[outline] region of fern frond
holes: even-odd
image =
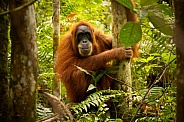
[[[106,101],[112,98],[115,98],[117,96],[122,95],[122,92],[124,95],[124,92],[116,90],[112,90],[108,89],[109,90],[104,90],[98,91],[94,93],[89,95],[86,99],[87,100],[85,100],[80,103],[76,105],[71,106],[71,108],[75,113],[84,112],[82,111],[88,112],[88,108],[89,110],[93,105],[93,107],[97,107],[100,109],[103,109],[98,107],[104,107],[106,106],[104,105]],[[102,105],[104,106],[99,106]]]

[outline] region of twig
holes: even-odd
[[[36,1],[38,0],[33,0],[31,1],[30,1],[25,4],[23,4],[23,5],[16,8],[15,9],[3,12],[0,13],[0,16],[11,13],[12,12],[14,12],[22,9],[32,4]]]
[[[135,88],[129,85],[124,82],[122,82],[122,81],[112,77],[109,75],[105,73],[105,75],[112,79],[113,80],[120,82],[124,85],[125,85],[133,89],[139,93],[139,94],[142,98],[144,96],[140,95],[142,94],[140,93],[139,92],[140,91]]]

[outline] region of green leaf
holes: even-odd
[[[140,3],[141,6],[148,6],[156,3],[160,0],[141,0]]]
[[[176,57],[177,56],[169,53],[162,53],[161,56],[165,64],[166,63],[167,65],[168,62],[175,59]]]
[[[104,108],[104,111],[108,111],[110,109],[108,108]]]
[[[124,6],[130,9],[131,10],[135,9],[134,8],[130,0],[115,0]]]
[[[157,94],[161,92],[164,88],[162,87],[154,87],[149,90],[153,93],[157,93]]]
[[[99,106],[99,102],[96,100],[94,100],[93,103],[97,106]]]
[[[102,77],[102,76],[106,73],[102,72],[95,78],[95,83],[97,83]]]
[[[95,99],[99,98],[98,94],[92,94],[91,97],[92,95],[93,99]]]
[[[86,70],[80,67],[75,65],[77,69],[78,69],[83,72],[84,72],[89,75],[91,76],[91,74]]]
[[[92,101],[88,103],[92,104],[90,105],[96,106]]]
[[[86,102],[86,105],[89,109],[90,107],[90,102]]]
[[[158,16],[153,13],[150,12],[148,15],[148,17],[150,21],[153,25],[153,26],[164,34],[167,35],[173,36],[173,31],[169,24],[168,25],[167,21],[162,18]]]
[[[96,89],[96,88],[97,87],[92,84],[90,84],[87,90],[87,92],[91,90]]]
[[[80,105],[77,109],[81,112],[82,112],[82,107]]]
[[[125,47],[129,47],[133,45],[134,45],[140,41],[142,37],[142,33],[141,26],[137,23],[131,22],[127,22],[122,28],[120,32],[120,41],[123,45],[124,44]]]
[[[87,112],[87,105],[83,105],[84,110]]]
[[[154,59],[154,56],[150,56],[147,58],[147,62],[149,62],[149,61]]]
[[[146,66],[144,67],[146,72],[149,72],[151,68],[151,66]]]
[[[97,4],[99,4],[103,1],[99,0],[95,0],[93,1]]]
[[[172,16],[173,14],[172,10],[171,9],[168,5],[164,4],[158,4],[156,7],[161,10],[164,14],[165,15],[167,15]]]

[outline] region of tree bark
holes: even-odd
[[[9,91],[8,74],[8,34],[9,18],[7,14],[6,15],[0,16],[0,84],[1,82],[0,89],[0,121],[7,122],[9,121]],[[0,0],[0,13],[8,10],[8,1],[2,0]]]
[[[184,118],[184,86],[184,18],[183,20],[184,14],[184,10],[183,12],[184,5],[184,1],[182,0],[174,0],[175,17],[176,21],[175,34],[176,44],[177,62],[177,106],[176,121],[179,122],[183,122]]]
[[[123,46],[120,42],[119,35],[120,31],[123,26],[127,21],[127,16],[125,7],[120,4],[115,0],[111,0],[112,13],[113,17],[113,27],[112,31],[113,35],[113,47],[119,47]],[[127,87],[130,86],[132,86],[131,79],[130,61],[127,60],[125,61],[116,62],[116,65],[120,66],[118,73],[118,77],[117,75],[118,80],[123,81],[121,82],[116,82],[113,87],[113,89],[123,90],[123,91],[127,92],[131,92],[131,87]],[[124,107],[127,103],[126,99],[131,99],[131,94],[129,97],[125,98],[123,97],[119,99],[119,102],[117,106],[116,105],[117,109],[117,114],[113,115],[113,117],[117,117],[120,118],[125,119],[125,117],[124,115],[126,112]],[[129,106],[130,108],[131,106],[131,102],[128,102]],[[122,84],[122,82],[125,83],[125,84]],[[126,83],[128,85],[125,85]],[[118,105],[119,107],[117,107]]]
[[[17,122],[34,122],[36,119],[36,92],[37,70],[37,47],[36,26],[36,22],[35,17],[34,6],[33,5],[29,5],[29,6],[22,9],[18,11],[13,12],[10,14],[11,22],[11,29],[10,33],[12,46],[11,51],[11,70],[10,91],[10,95],[12,102],[12,122],[16,121]],[[10,10],[12,10],[28,2],[30,1],[28,0],[23,0],[19,1],[15,0],[10,0]]]
[[[56,58],[57,53],[57,49],[60,38],[60,0],[53,0],[53,53],[54,63]],[[61,83],[57,77],[56,74],[53,79],[53,96],[54,94],[57,98],[61,99]],[[55,64],[54,66],[54,73],[56,73]]]

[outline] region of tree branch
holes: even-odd
[[[25,4],[23,4],[23,5],[16,8],[15,9],[3,12],[0,13],[0,16],[11,13],[12,12],[14,12],[22,9],[32,4],[38,0],[33,0],[31,1],[30,1]]]
[[[60,116],[64,116],[65,115],[65,111],[66,112],[66,113],[70,119],[71,122],[73,122],[74,118],[71,112],[67,106],[55,96],[49,93],[43,91],[39,91],[43,94],[44,94],[47,99],[51,105],[54,111],[54,113],[58,113]],[[64,110],[64,111],[62,110],[63,108]]]

